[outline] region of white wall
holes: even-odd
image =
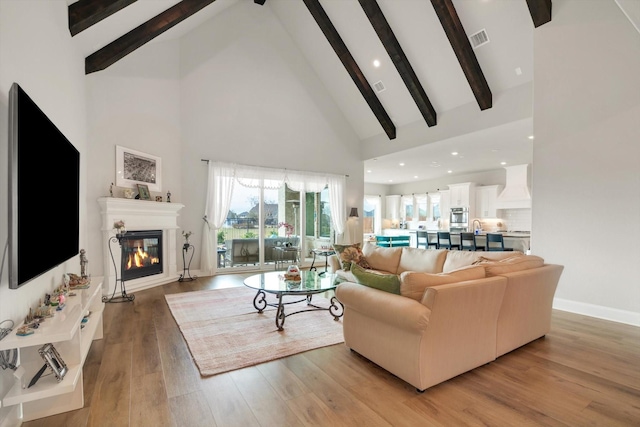
[[[0,188],[0,242],[3,252],[7,241],[7,117],[8,93],[13,82],[17,82],[31,97],[80,152],[81,158],[80,247],[85,248],[87,243],[86,182],[87,149],[85,120],[84,58],[74,48],[68,28],[67,5],[65,0],[3,1],[0,5],[0,174],[2,178]],[[7,259],[5,256],[0,279],[0,321],[11,318],[18,326],[28,313],[30,307],[35,307],[39,300],[61,283],[63,272],[79,272],[79,258],[77,257],[15,290],[8,289]],[[41,250],[55,251],[59,233],[64,227],[46,222],[46,210],[64,208],[65,183],[56,181],[54,177],[36,177],[35,198],[39,192],[50,191],[60,192],[60,206],[43,206],[43,212],[34,212],[34,226],[41,228],[44,234],[50,233],[50,237],[43,240]],[[0,423],[15,423],[17,406],[0,409]],[[12,383],[11,372],[0,370],[0,396]]]
[[[195,242],[201,241],[206,190],[207,165],[200,159],[348,175],[345,219],[351,206],[362,208],[363,192],[363,163],[360,159],[359,144],[355,133],[342,116],[317,77],[268,7],[257,7],[251,2],[243,2],[224,11],[221,15],[198,28],[181,40],[181,123],[183,142],[182,179],[185,184],[183,226],[194,232]]]
[[[159,195],[166,201],[166,191],[171,191],[172,202],[182,202],[181,159],[182,151],[180,129],[179,43],[175,40],[161,43],[150,43],[104,70],[87,76],[87,125],[90,144],[89,158],[90,172],[87,184],[88,240],[87,257],[89,261],[88,271],[94,276],[103,274],[103,258],[109,256],[108,248],[104,247],[101,226],[101,217],[97,199],[109,195],[110,183],[116,184],[116,144],[161,158],[161,192],[151,192],[152,200]],[[123,188],[114,188],[114,196],[122,197]],[[107,283],[104,288],[111,291],[116,283]]]
[[[553,0],[553,20],[535,30],[534,37],[534,126],[535,134],[533,172],[533,245],[545,260],[565,266],[556,295],[555,307],[586,314],[640,325],[640,160],[640,35],[612,0]]]

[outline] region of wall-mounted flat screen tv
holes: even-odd
[[[9,93],[8,154],[8,187],[9,288],[16,289],[79,254],[79,204],[80,154],[75,147],[17,83],[13,83]]]

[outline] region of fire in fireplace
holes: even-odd
[[[121,276],[123,281],[134,279],[161,273],[163,272],[162,259],[162,230],[149,230],[147,231],[127,231],[122,237],[120,241],[122,262],[121,267]]]

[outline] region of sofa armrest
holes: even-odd
[[[342,269],[342,266],[339,258],[337,254],[334,254],[329,256],[327,260],[328,264],[328,272],[333,273],[334,273],[338,270]]]
[[[349,282],[342,282],[336,289],[336,297],[345,307],[345,311],[354,310],[366,316],[378,319],[383,322],[405,330],[423,331],[428,325],[430,311],[427,307],[415,300],[355,283]]]

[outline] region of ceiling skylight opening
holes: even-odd
[[[379,60],[377,59],[376,58],[373,62],[373,66],[377,68],[380,67],[381,64]]]

